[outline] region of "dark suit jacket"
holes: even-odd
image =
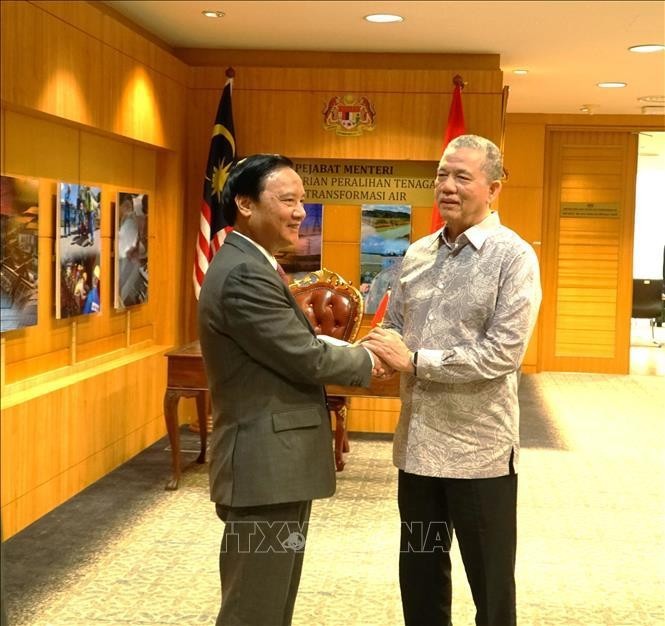
[[[199,308],[200,341],[213,405],[213,429],[210,458],[211,500],[229,506],[250,506],[328,497],[334,493],[335,482],[330,421],[325,401],[324,383],[367,387],[371,376],[371,360],[365,349],[330,346],[318,339],[287,288],[263,254],[252,244],[231,231],[209,267],[200,293]]]

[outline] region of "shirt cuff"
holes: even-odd
[[[372,369],[376,368],[375,367],[375,361],[373,353],[367,348],[364,346],[360,346],[364,348],[362,349],[365,349],[369,356],[371,360]]]

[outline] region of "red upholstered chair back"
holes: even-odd
[[[317,334],[327,335],[350,342],[354,341],[358,333],[362,319],[363,309],[363,300],[359,291],[338,274],[324,268],[318,271],[310,273],[302,279],[291,284],[290,288],[298,304],[308,319]]]

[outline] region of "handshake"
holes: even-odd
[[[377,326],[361,339],[357,343],[370,350],[374,358],[374,367],[372,371],[373,376],[380,379],[388,378],[398,371],[402,372],[415,373],[413,362],[413,353],[407,348],[399,334],[393,330],[387,330]]]

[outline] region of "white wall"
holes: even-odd
[[[665,244],[665,132],[640,133],[636,195],[633,266],[633,278],[663,278],[663,256]]]

